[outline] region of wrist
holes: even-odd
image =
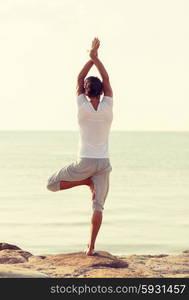
[[[93,62],[94,63],[99,60],[97,56],[92,56],[91,59]]]

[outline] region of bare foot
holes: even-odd
[[[86,248],[85,253],[87,256],[91,256],[95,255],[95,253],[94,249],[92,249],[87,246],[87,250]]]

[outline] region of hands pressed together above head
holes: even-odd
[[[100,44],[100,40],[96,37],[92,40],[91,48],[89,51],[90,60],[86,63],[80,72],[78,76],[77,89],[77,93],[78,95],[85,92],[84,85],[84,80],[92,66],[95,65],[100,74],[102,78],[103,86],[103,91],[105,96],[107,96],[112,97],[113,95],[112,89],[110,83],[108,74],[106,70],[106,69],[101,61],[98,57],[98,51]]]
[[[89,55],[92,60],[98,57],[98,49],[100,45],[100,42],[98,38],[94,38],[92,42],[91,48],[89,52]]]

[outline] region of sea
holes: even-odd
[[[110,186],[103,213],[103,223],[96,242],[96,250],[107,251],[114,255],[149,254],[177,254],[189,249],[189,132],[128,131],[111,131],[109,139],[109,153],[112,170],[110,174]],[[84,250],[88,241],[90,232],[90,220],[92,212],[92,199],[90,189],[86,186],[79,186],[69,189],[56,192],[49,191],[46,187],[48,178],[56,171],[77,159],[78,143],[78,131],[0,131],[0,242],[13,244],[35,255],[78,252]]]

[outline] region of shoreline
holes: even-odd
[[[158,255],[144,254],[118,255],[116,256],[104,251],[97,251],[95,256],[86,256],[84,252],[78,252],[62,254],[47,254],[35,255],[22,249],[17,246],[6,243],[0,243],[0,278],[189,278],[189,250],[184,250],[179,254],[156,254]]]

